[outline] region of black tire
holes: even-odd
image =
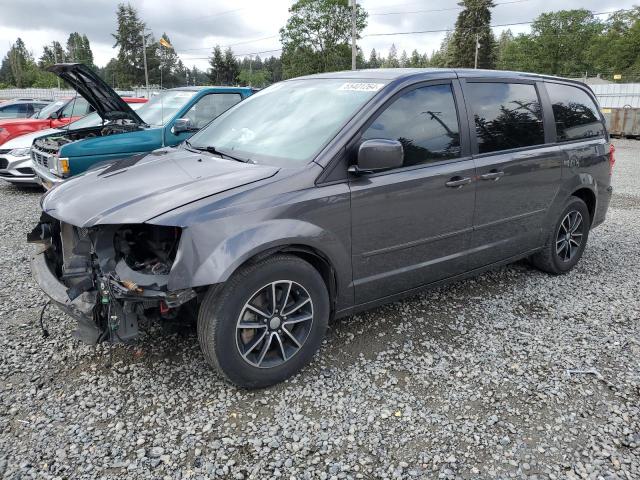
[[[591,224],[591,220],[588,208],[584,201],[577,197],[572,196],[567,201],[561,213],[552,225],[550,225],[547,235],[544,248],[531,257],[531,263],[536,267],[541,270],[555,275],[567,273],[576,265],[582,256],[587,243]],[[568,251],[564,248],[559,254],[556,248],[561,248],[562,244],[562,238],[571,219],[568,215],[579,215],[582,224],[579,226],[581,237],[575,237],[580,239],[579,247],[574,245],[575,239],[570,244],[573,250]]]
[[[308,364],[320,346],[327,328],[330,311],[330,303],[326,285],[317,270],[304,260],[294,256],[279,254],[240,268],[224,285],[211,287],[205,296],[198,315],[198,339],[207,362],[229,382],[244,388],[260,388],[272,385],[289,378]],[[272,297],[276,297],[275,312],[267,311],[267,302],[258,309],[269,314],[271,320],[262,320],[264,316],[255,315],[255,320],[244,320],[246,313],[253,314],[248,304],[258,298],[270,303]],[[311,300],[297,309],[298,313],[307,308],[298,318],[312,317],[310,321],[298,322],[291,313],[289,329],[298,329],[298,338],[294,339],[287,328],[287,310],[293,309],[307,297]],[[275,341],[273,349],[267,346],[265,355],[256,359],[268,341]],[[242,328],[243,324],[257,325],[260,321],[266,323],[263,327],[252,329]],[[280,302],[287,304],[287,300],[294,303],[289,309],[283,308],[278,315]],[[245,343],[244,336],[247,332],[254,337]],[[258,341],[263,333],[268,336],[262,344]],[[278,292],[271,297],[269,291]],[[277,285],[271,291],[271,284]],[[286,292],[286,284],[290,285]]]

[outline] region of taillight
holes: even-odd
[[[609,159],[610,168],[609,173],[610,177],[612,175],[614,164],[615,166],[615,146],[612,144],[610,144]]]

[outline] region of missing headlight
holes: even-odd
[[[129,268],[142,274],[151,275],[168,275],[176,255],[182,229],[175,227],[168,227],[143,224],[138,225],[127,225],[118,229],[114,237],[114,246],[118,259],[123,259]]]

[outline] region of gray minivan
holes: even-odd
[[[198,338],[207,361],[231,382],[244,387],[263,387],[283,380],[300,370],[318,350],[330,318],[343,317],[425,288],[439,285],[525,258],[544,271],[557,275],[569,271],[581,258],[591,229],[604,221],[610,198],[613,152],[593,92],[580,82],[531,74],[481,70],[383,69],[322,74],[285,81],[264,89],[227,111],[182,145],[103,166],[58,185],[42,198],[42,220],[28,238],[45,246],[32,260],[33,276],[53,301],[78,320],[78,335],[88,342],[127,341],[137,336],[139,320],[197,318]]]

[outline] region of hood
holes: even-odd
[[[34,140],[40,137],[57,133],[61,131],[60,129],[50,129],[39,130],[35,132],[30,133],[19,136],[3,144],[3,148],[17,149],[18,148],[30,148]]]
[[[89,170],[85,174],[74,177],[53,188],[42,199],[42,210],[55,218],[79,227],[89,227],[102,224],[142,223],[169,211],[200,199],[251,183],[271,177],[277,173],[278,167],[255,165],[223,159],[204,153],[196,153],[180,148],[169,148],[119,161],[100,169]]]
[[[66,63],[62,64],[57,64],[47,67],[46,70],[56,74],[70,85],[84,98],[85,98],[104,120],[108,120],[127,119],[139,125],[145,124],[142,120],[117,93],[94,72],[85,65],[77,63]]]

